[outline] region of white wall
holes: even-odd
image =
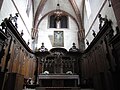
[[[107,1],[104,6],[101,10],[100,9],[103,4],[105,0],[90,0],[91,2],[90,1],[91,5],[91,10],[92,12],[90,17],[88,20],[86,13],[86,9],[84,12],[85,16],[84,20],[84,24],[86,37],[85,39],[87,39],[90,43],[94,38],[92,34],[93,32],[92,31],[93,29],[96,33],[96,35],[99,31],[99,20],[97,16],[97,15],[100,11],[100,14],[103,16],[101,17],[105,17],[106,14],[107,16],[107,18],[111,20],[112,20],[113,24],[113,26],[112,24],[114,31],[115,29],[115,28],[117,25],[116,19],[114,13],[113,8],[111,7],[107,7],[109,6]],[[85,43],[86,47],[87,49],[87,46]],[[92,21],[96,20],[95,21],[95,22]],[[114,34],[116,33],[115,31]],[[93,22],[93,26],[92,24]]]
[[[39,35],[37,48],[40,48],[42,42],[44,42],[45,47],[49,50],[52,48],[53,48],[54,38],[54,31],[63,31],[64,33],[64,47],[62,47],[68,50],[72,47],[72,43],[75,42],[77,47],[78,47],[78,37],[77,36],[78,28],[76,24],[73,20],[72,18],[71,20],[70,16],[68,22],[69,20],[69,26],[68,27],[70,28],[66,29],[57,29],[49,28],[48,20],[48,16],[44,18],[41,22],[39,26]],[[51,41],[49,37],[49,35],[52,39]]]
[[[84,16],[85,14],[84,18],[84,22],[85,34],[87,34],[87,32],[88,32],[90,27],[94,20],[99,11],[105,0],[89,0],[91,9],[91,14],[89,18],[87,16],[86,8],[85,6]]]
[[[0,13],[0,24],[4,18],[9,18],[9,15],[12,14],[12,16],[15,16],[15,13],[19,13],[19,16],[17,21],[18,27],[18,31],[21,32],[23,30],[24,33],[23,38],[26,42],[27,44],[28,40],[31,40],[31,32],[32,24],[33,20],[32,7],[31,8],[29,17],[27,16],[26,11],[27,6],[27,2],[26,1],[28,0],[4,0],[3,3]]]

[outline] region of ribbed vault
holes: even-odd
[[[83,12],[84,0],[34,0],[33,2],[34,6],[33,4],[34,8],[34,21],[33,28],[33,32],[36,32],[37,34],[38,27],[40,22],[47,14],[51,13],[56,10],[56,7],[59,1],[60,6],[60,9],[65,12],[71,17],[74,19],[78,26],[80,32],[84,32],[83,26],[82,22],[83,22],[82,18],[83,16]],[[83,35],[82,33],[81,35]]]

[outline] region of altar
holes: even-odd
[[[70,49],[69,53],[66,49],[62,48],[53,48],[48,52],[50,53],[43,52],[39,52],[38,57],[39,55],[39,62],[41,66],[41,70],[38,75],[38,82],[40,87],[39,88],[41,87],[46,88],[48,87],[53,89],[53,87],[56,88],[56,87],[63,88],[73,87],[74,88],[80,86],[80,78],[79,73],[80,73],[79,71],[81,70],[78,69],[80,65],[79,65],[78,61],[79,59],[75,56],[79,53],[77,48],[73,53],[72,50],[74,49]],[[75,44],[73,46],[75,49]],[[44,53],[45,55],[42,54]]]
[[[39,80],[39,85],[42,87],[75,87],[79,85],[80,84],[79,80],[80,82],[79,75],[68,75],[64,74],[54,75],[56,74],[52,75],[42,75],[42,74],[38,76]]]

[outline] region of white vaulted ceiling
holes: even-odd
[[[62,1],[64,0],[59,0],[60,8],[62,10],[67,12],[76,18],[75,12],[74,11],[69,1],[70,0],[66,0]],[[51,11],[56,10],[57,2],[58,4],[57,0],[48,0],[45,5],[42,11],[41,15],[45,15],[46,13]]]
[[[83,11],[82,13],[82,9],[83,1],[85,0],[33,0],[34,6],[34,28],[36,28],[39,23],[39,21],[42,17],[48,13],[50,13],[52,11],[56,10],[56,8],[59,1],[60,7],[60,8],[63,12],[64,11],[70,15],[76,20],[79,25],[80,29],[82,26],[82,18],[81,20],[82,16],[81,18]]]

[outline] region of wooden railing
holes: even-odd
[[[113,35],[113,30],[111,25],[111,21],[107,21],[100,30],[99,32],[93,40],[89,45],[88,47],[83,54],[81,64],[82,72],[81,70],[82,74],[82,78],[81,82],[86,86],[90,87],[92,86],[97,90],[114,90],[112,89],[113,85],[112,78],[110,77],[111,75],[111,71],[112,73],[115,69],[115,60],[112,54],[112,49],[110,41],[114,36]],[[109,85],[109,87],[106,86]]]
[[[32,78],[34,80],[35,78],[34,73],[35,75],[36,63],[36,58],[34,54],[22,37],[20,33],[19,33],[17,29],[9,19],[5,19],[2,23],[1,26],[2,24],[2,28],[1,30],[4,35],[5,39],[2,38],[4,37],[0,37],[0,40],[1,38],[3,43],[2,48],[2,55],[0,59],[1,59],[0,62],[1,72],[4,73],[4,79],[3,86],[2,90],[3,89],[5,90],[9,90],[7,89],[8,87],[6,85],[10,84],[10,83],[14,83],[15,82],[10,80],[11,76],[14,76],[14,77],[11,78],[16,78],[16,80],[19,74],[19,80],[16,82],[19,82],[24,83],[24,79],[27,79]],[[6,88],[6,89],[4,88],[5,85],[7,87]],[[7,75],[10,75],[10,78],[8,78],[9,76]],[[14,88],[17,84],[13,86]],[[17,90],[19,89],[14,89]],[[15,76],[14,75],[15,72]],[[20,78],[21,76],[21,80]],[[18,86],[17,88],[19,88]],[[13,88],[12,90],[14,90]],[[9,89],[10,90],[12,89]]]

